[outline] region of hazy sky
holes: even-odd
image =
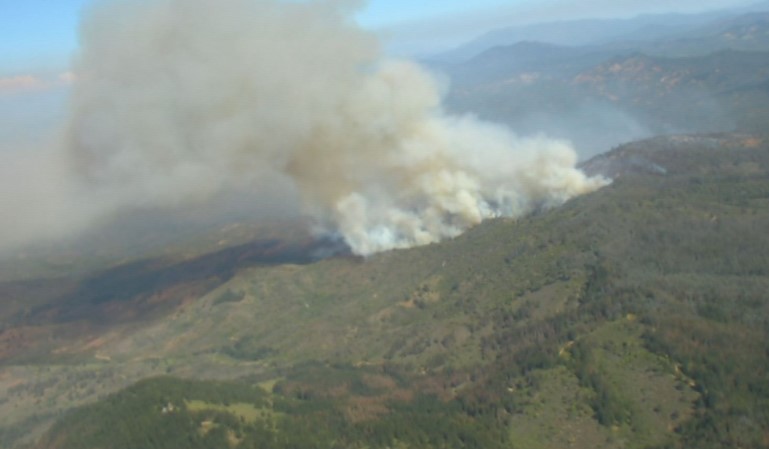
[[[515,22],[545,21],[588,16],[624,16],[649,12],[702,10],[753,3],[757,0],[499,0],[369,0],[358,15],[359,22],[367,27],[384,31],[384,35],[395,41],[395,47],[407,51],[411,45],[418,51],[454,45],[492,28]],[[70,55],[77,47],[77,26],[82,8],[93,0],[0,0],[0,77],[29,73],[65,71]]]

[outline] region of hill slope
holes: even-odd
[[[4,365],[1,380],[8,389],[0,405],[4,443],[21,442],[19,429],[41,430],[62,411],[150,375],[169,374],[177,377],[151,379],[62,417],[37,447],[175,447],[186,437],[189,447],[257,447],[257,441],[271,441],[274,447],[566,447],[761,447],[769,437],[769,393],[766,389],[769,263],[769,145],[762,138],[745,135],[664,137],[625,146],[585,164],[586,171],[610,173],[616,181],[606,189],[519,221],[489,221],[451,241],[422,248],[385,253],[366,260],[341,257],[312,264],[245,268],[200,299],[189,301],[165,321],[109,333],[69,351],[71,359],[57,363]],[[199,380],[230,379],[220,383]]]

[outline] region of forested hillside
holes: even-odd
[[[342,257],[303,266],[262,267],[242,270],[226,283],[166,320],[118,340],[107,339],[95,351],[115,368],[148,365],[133,376],[164,372],[173,376],[150,379],[62,416],[36,447],[63,448],[279,447],[325,447],[702,448],[765,447],[769,438],[769,343],[769,234],[769,145],[761,135],[726,134],[720,135],[663,137],[624,146],[585,164],[584,170],[612,175],[612,186],[519,221],[492,220],[453,240],[428,247],[384,253],[365,260]],[[66,387],[66,380],[52,376],[37,400],[61,402],[55,392]],[[31,382],[6,395],[12,402],[29,393]],[[230,376],[228,382],[203,381]]]

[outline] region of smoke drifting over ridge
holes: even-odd
[[[88,13],[81,28],[82,48],[73,68],[76,78],[63,145],[54,153],[66,162],[66,175],[60,174],[67,188],[56,188],[56,206],[45,212],[81,217],[64,220],[74,228],[124,208],[165,207],[204,203],[228,192],[248,191],[256,199],[281,199],[316,222],[319,232],[339,234],[356,254],[366,255],[389,249],[430,243],[455,235],[489,217],[523,215],[534,208],[553,206],[605,184],[603,179],[589,178],[575,168],[576,154],[567,143],[542,137],[522,138],[503,128],[468,117],[449,116],[442,111],[438,85],[424,70],[411,62],[382,59],[376,39],[353,24],[351,16],[355,1],[281,2],[270,0],[139,0],[98,2]]]

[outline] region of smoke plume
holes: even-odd
[[[536,208],[553,206],[605,184],[603,179],[589,178],[575,168],[576,155],[568,143],[540,137],[522,138],[501,127],[466,116],[450,116],[442,111],[439,86],[425,70],[408,61],[383,59],[376,39],[352,23],[353,1],[280,2],[273,0],[105,0],[91,7],[81,27],[81,50],[75,59],[71,110],[60,156],[67,162],[79,203],[88,202],[88,216],[109,214],[126,208],[195,206],[228,192],[247,192],[255,198],[279,195],[317,223],[317,231],[340,235],[356,254],[366,255],[389,249],[422,245],[453,236],[489,217],[517,217]]]

